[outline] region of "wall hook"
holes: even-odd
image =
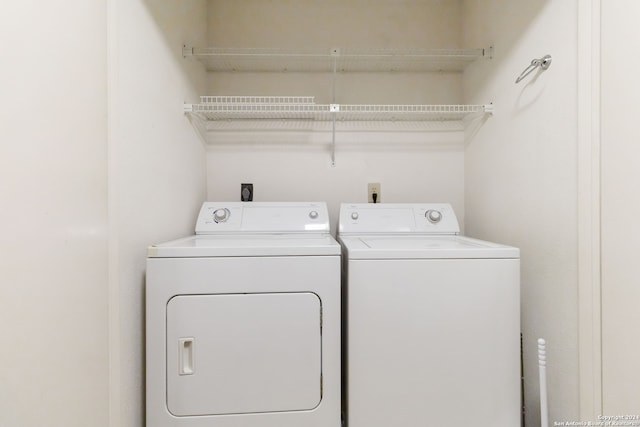
[[[550,66],[552,61],[552,57],[550,55],[546,55],[541,58],[532,60],[530,65],[520,74],[514,83],[518,83],[533,71],[539,67],[543,70],[547,70]]]

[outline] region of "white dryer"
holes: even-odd
[[[202,206],[196,225],[196,235],[149,247],[146,280],[146,426],[152,427],[339,427],[341,423],[340,346],[340,245],[329,235],[329,217],[325,203],[207,203]]]
[[[340,211],[338,239],[343,247],[343,277],[345,316],[346,401],[347,427],[429,426],[448,427],[473,426],[508,427],[519,426],[521,417],[520,368],[519,249],[459,236],[459,227],[453,210],[449,204],[343,204]]]

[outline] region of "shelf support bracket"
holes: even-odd
[[[485,104],[484,107],[484,112],[489,115],[492,117],[495,111],[495,107],[493,103],[489,103],[491,104]]]
[[[340,109],[339,105],[335,103],[336,101],[336,90],[337,68],[337,60],[340,53],[340,48],[332,48],[331,55],[333,59],[333,70],[332,93],[332,104],[330,104],[330,111],[332,115],[332,132],[331,155],[331,166],[335,168],[335,157],[336,135],[336,116]]]
[[[487,48],[484,48],[483,51],[483,55],[484,57],[489,59],[493,59],[494,53],[494,46],[492,45]]]
[[[182,50],[182,54],[183,58],[186,58],[194,55],[194,51],[193,47],[190,47],[186,45],[183,45]]]
[[[337,69],[337,61],[340,54],[340,49],[338,48],[332,48],[331,52],[333,69],[332,93],[332,103],[336,102],[336,89]]]
[[[335,158],[336,136],[336,117],[340,109],[339,104],[330,104],[330,110],[332,117],[332,132],[331,155],[331,166],[335,168]]]

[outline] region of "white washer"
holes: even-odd
[[[513,427],[521,424],[520,373],[519,249],[459,236],[459,227],[453,210],[449,204],[343,204],[340,211],[338,239],[343,247],[343,274],[346,344],[345,354],[347,427],[432,426],[468,426]]]
[[[196,226],[196,235],[149,247],[147,263],[146,316],[146,426],[153,427],[339,427],[341,423],[340,349],[340,245],[329,235],[329,217],[325,203],[207,203],[202,206]]]

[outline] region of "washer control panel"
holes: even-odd
[[[196,234],[243,233],[329,233],[329,217],[326,203],[321,202],[206,202],[201,207],[195,228]]]
[[[342,204],[340,209],[339,226],[339,234],[353,234],[409,234],[413,233],[420,234],[431,234],[454,235],[461,231],[454,211],[450,204],[441,203],[425,204]]]

